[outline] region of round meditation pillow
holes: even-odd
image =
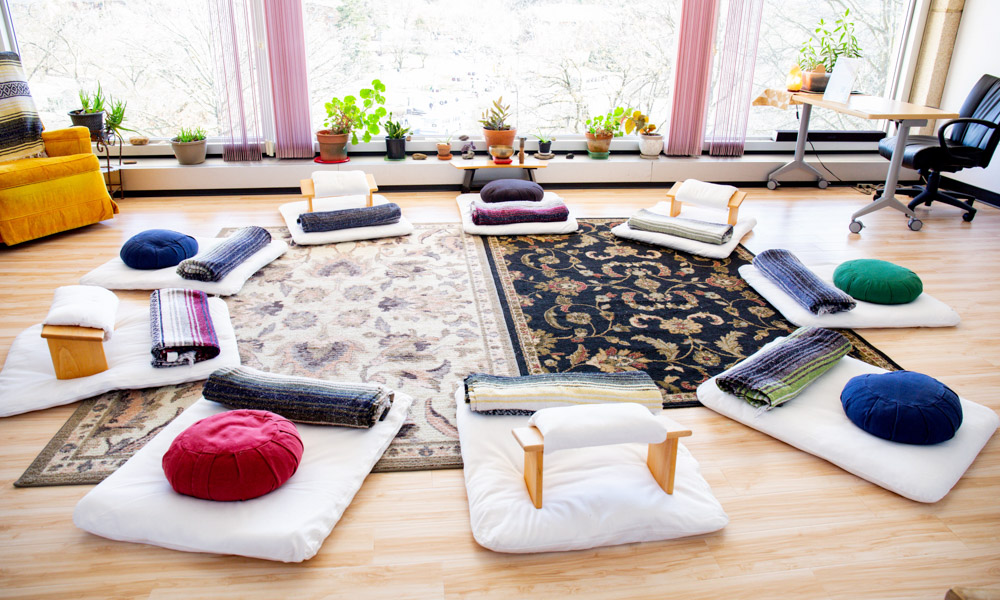
[[[141,232],[129,239],[121,248],[120,257],[125,264],[132,268],[145,270],[166,268],[176,266],[182,261],[196,255],[198,251],[198,243],[193,237],[175,231],[162,229],[152,229]]]
[[[480,196],[483,201],[488,203],[514,201],[541,201],[544,195],[544,191],[540,185],[534,182],[516,179],[501,179],[488,182],[480,191]]]
[[[918,275],[910,270],[886,261],[871,259],[858,259],[842,263],[835,270],[833,279],[834,285],[857,300],[880,304],[904,304],[914,301],[923,291],[922,283]]]
[[[173,489],[179,493],[207,500],[224,501],[246,500],[262,496],[280,487],[294,474],[301,460],[303,444],[293,422],[271,412],[258,410],[234,410],[217,414],[196,422],[176,437],[162,459],[164,472]]]
[[[926,375],[908,371],[897,371],[888,373],[860,375],[849,380],[841,394],[841,400],[846,414],[853,423],[868,433],[887,440],[909,444],[926,445],[939,443],[951,439],[962,423],[962,409],[958,396],[944,384]]]

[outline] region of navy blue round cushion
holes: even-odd
[[[128,240],[121,248],[120,257],[125,264],[132,268],[145,270],[166,268],[178,265],[181,261],[193,257],[198,251],[198,243],[193,237],[175,231],[162,229],[153,229],[139,233]]]
[[[480,190],[480,196],[483,201],[489,203],[511,201],[541,201],[544,195],[544,191],[540,185],[534,182],[516,179],[500,179],[489,182]]]
[[[846,414],[853,423],[865,431],[880,438],[902,443],[922,445],[936,444],[953,438],[962,421],[962,410],[958,396],[944,384],[926,375],[908,371],[899,371],[890,373],[860,375],[849,380],[840,397]]]

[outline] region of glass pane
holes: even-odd
[[[81,2],[77,0],[8,0],[32,96],[46,127],[52,129],[71,126],[67,112],[80,107],[79,90],[95,91],[99,81],[106,95],[127,101],[125,126],[152,137],[172,137],[180,127],[203,127],[211,135],[218,133],[208,6],[207,0],[126,0]]]

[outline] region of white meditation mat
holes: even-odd
[[[128,267],[118,256],[81,277],[80,284],[101,286],[113,290],[152,290],[166,288],[183,288],[200,290],[213,295],[226,296],[236,294],[250,277],[262,268],[284,254],[288,248],[287,244],[280,240],[272,240],[269,244],[251,256],[218,282],[207,282],[182,278],[176,273],[177,266],[160,269],[145,270]],[[196,258],[226,239],[195,237],[200,247]]]
[[[928,503],[936,502],[945,496],[959,480],[998,427],[1000,420],[994,410],[961,398],[963,421],[954,438],[936,445],[914,445],[888,441],[865,432],[847,418],[840,399],[843,388],[853,376],[887,371],[850,357],[845,357],[806,388],[800,395],[770,411],[762,411],[736,396],[721,391],[712,378],[698,387],[697,397],[706,407],[808,453],[815,455],[855,475],[912,500]]]
[[[817,316],[798,303],[789,295],[766,277],[762,272],[752,265],[743,265],[738,270],[740,275],[787,319],[798,326],[812,326],[830,328],[850,328],[855,329],[872,328],[943,327],[957,326],[961,318],[950,306],[923,292],[915,301],[906,304],[886,305],[859,301],[853,310]],[[836,264],[824,264],[808,267],[821,279],[832,286]]]
[[[155,369],[152,365],[149,303],[124,301],[120,303],[114,335],[103,346],[109,369],[103,372],[81,378],[61,380],[56,378],[47,343],[40,335],[42,324],[34,325],[17,336],[10,348],[0,376],[0,417],[4,417],[71,403],[117,389],[135,389],[164,386],[206,379],[216,369],[241,364],[236,339],[225,300],[209,297],[209,310],[220,346],[220,354],[214,358],[194,364]]]
[[[297,221],[299,215],[308,211],[308,201],[304,200],[280,205],[279,210],[296,245],[316,245],[410,235],[414,230],[413,226],[405,217],[401,217],[398,223],[387,225],[360,227],[324,232],[316,232],[306,233]],[[313,198],[313,212],[366,207],[367,196],[346,196],[334,198]],[[385,204],[389,201],[382,195],[374,194],[373,205]]]
[[[368,430],[331,426],[296,424],[304,449],[300,465],[294,475],[283,485],[269,494],[248,501],[218,502],[181,495],[173,490],[163,473],[162,458],[176,436],[196,421],[227,410],[224,406],[201,398],[168,425],[121,467],[82,498],[74,510],[73,521],[77,527],[96,535],[115,540],[149,544],[183,551],[238,555],[284,562],[300,562],[313,557],[342,515],[367,476],[404,423],[412,398],[397,392],[387,416]]]
[[[481,198],[478,193],[460,194],[456,200],[461,216],[464,231],[469,234],[487,236],[524,235],[563,234],[573,233],[578,230],[578,223],[571,211],[567,221],[557,222],[524,223],[505,225],[477,225],[472,222],[471,207],[473,201]],[[551,192],[544,192],[543,201],[561,197]]]
[[[716,245],[657,232],[653,232],[634,229],[628,226],[627,221],[613,228],[612,233],[619,237],[686,252],[708,258],[727,258],[742,240],[755,226],[757,222],[754,217],[742,217],[733,227],[733,235],[728,243]],[[718,223],[725,223],[729,213],[697,207],[685,207],[679,217]],[[669,217],[670,202],[661,202],[647,210]]]
[[[536,509],[529,497],[523,477],[523,451],[511,433],[512,429],[527,426],[529,417],[484,415],[473,412],[465,402],[463,388],[456,391],[457,418],[473,536],[480,545],[498,552],[521,553],[574,550],[628,543],[671,539],[708,533],[728,525],[728,517],[700,473],[698,464],[683,444],[679,445],[674,493],[669,496],[656,482],[646,464],[647,445],[637,443],[566,450],[545,454],[543,474],[543,508]]]

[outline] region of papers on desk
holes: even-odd
[[[824,94],[823,99],[827,101],[843,103],[847,103],[853,89],[857,76],[863,61],[859,58],[851,58],[841,57],[837,59],[836,66],[832,73]]]

